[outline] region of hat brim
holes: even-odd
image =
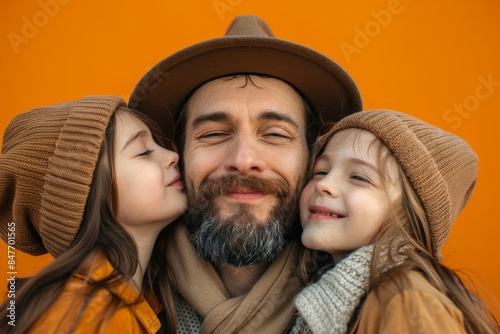
[[[361,97],[355,83],[344,69],[327,57],[307,47],[273,37],[249,36],[227,36],[199,43],[184,49],[162,60],[143,77],[134,89],[129,102],[129,107],[143,112],[152,118],[162,130],[167,139],[174,138],[174,129],[176,114],[186,98],[196,88],[202,84],[213,79],[233,74],[248,73],[265,75],[281,79],[291,85],[302,94],[318,117],[324,122],[336,121],[345,116],[362,109]]]

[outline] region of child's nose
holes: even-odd
[[[167,168],[174,167],[178,164],[179,160],[179,154],[173,151],[168,150],[163,148],[160,149],[163,151],[163,158],[162,156],[163,161],[163,165]]]
[[[337,186],[337,182],[333,174],[331,173],[330,173],[324,177],[317,182],[315,188],[318,193],[328,196],[333,197],[338,197],[340,194],[339,189]]]

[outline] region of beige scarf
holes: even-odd
[[[206,334],[211,333],[267,333],[271,334],[284,333],[292,322],[295,312],[293,300],[302,287],[302,283],[295,273],[299,247],[296,242],[291,242],[246,295],[230,298],[214,268],[207,262],[200,259],[189,239],[187,229],[184,223],[175,223],[168,237],[167,256],[170,271],[176,283],[177,292],[203,317],[202,333]]]

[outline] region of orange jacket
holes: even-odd
[[[131,306],[121,306],[114,314],[100,322],[98,317],[104,313],[109,305],[111,294],[109,290],[101,289],[88,298],[88,293],[91,287],[87,282],[85,277],[81,275],[76,275],[69,279],[62,292],[49,309],[37,321],[30,329],[30,333],[42,333],[46,334],[57,333],[142,333],[140,323],[147,333],[156,333],[160,328],[160,323],[154,310],[142,296],[128,283],[121,283],[111,288],[112,293],[117,295],[126,303],[138,302]],[[113,270],[111,264],[104,258],[98,263],[98,269],[90,275],[90,280],[99,280],[109,275]]]
[[[441,292],[436,289],[418,272],[408,272],[408,281],[401,283],[404,290],[402,294],[395,282],[388,280],[379,287],[379,297],[372,291],[368,296],[361,310],[356,333],[458,333],[466,334],[463,315],[456,305]]]

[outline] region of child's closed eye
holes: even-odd
[[[140,156],[147,156],[151,155],[154,151],[155,150],[148,150],[150,149],[146,150],[143,152],[137,155]]]

